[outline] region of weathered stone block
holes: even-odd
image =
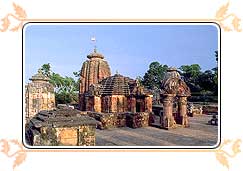
[[[26,126],[26,141],[29,145],[48,146],[88,146],[95,145],[95,130],[98,123],[92,118],[86,115],[80,113],[80,111],[71,109],[57,109],[52,111],[41,111],[33,118],[30,121]]]
[[[55,107],[55,98],[54,89],[53,85],[48,82],[49,79],[42,74],[40,70],[39,70],[37,74],[35,75],[29,80],[33,81],[29,83],[25,86],[25,108],[26,116],[25,114],[26,120],[26,121],[30,119],[40,111],[43,110],[53,110]]]
[[[99,130],[100,129],[107,129],[116,127],[116,119],[115,114],[111,113],[102,113],[92,112],[88,112],[88,114],[89,116],[94,118],[98,121],[101,123],[98,125]]]
[[[99,129],[108,129],[118,127],[125,127],[126,125],[126,113],[102,113],[92,112],[88,112],[88,115],[91,117],[95,118],[96,120],[100,122],[100,124],[98,126]]]
[[[139,112],[135,113],[127,113],[126,116],[126,125],[129,127],[134,128],[147,127],[149,124],[149,113],[145,112]]]

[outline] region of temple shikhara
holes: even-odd
[[[107,61],[104,60],[104,56],[102,54],[98,53],[97,52],[96,48],[95,48],[93,53],[92,53],[87,56],[88,60],[86,60],[83,64],[82,69],[81,67],[80,83],[79,98],[79,102],[80,110],[86,110],[86,102],[85,96],[91,88],[91,85],[93,85],[97,84],[102,80],[107,77],[111,76],[111,73],[110,68]]]
[[[128,112],[152,112],[152,93],[144,87],[140,86],[138,82],[128,77],[123,76],[117,73],[115,75],[111,76],[110,68],[108,64],[104,59],[103,55],[96,52],[97,51],[95,48],[94,52],[87,56],[88,60],[84,62],[81,70],[79,100],[80,110],[85,111],[90,111],[107,113]]]
[[[55,104],[55,100],[54,87],[49,83],[49,79],[42,74],[40,70],[30,79],[32,82],[25,86],[25,115],[26,119],[25,130],[26,143],[31,146],[57,146],[61,145],[68,146],[92,146],[96,145],[96,136],[107,129],[136,129],[150,127],[156,130],[166,130],[168,133],[170,129],[179,128],[188,129],[190,126],[189,117],[196,114],[202,112],[202,108],[198,109],[189,106],[187,99],[192,95],[189,88],[181,77],[177,69],[172,67],[168,69],[161,81],[161,85],[157,95],[159,100],[159,105],[154,105],[153,100],[154,92],[142,85],[138,80],[125,76],[118,72],[112,75],[110,67],[104,56],[96,50],[96,46],[91,54],[87,55],[87,60],[84,61],[81,67],[78,100],[78,109],[73,109],[64,105],[62,106]],[[155,141],[160,143],[160,140]]]

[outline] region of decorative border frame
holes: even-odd
[[[22,7],[14,3],[12,4],[15,13],[12,12],[5,15],[1,20],[0,32],[8,32],[6,31],[16,32],[22,29],[24,23],[29,22],[53,21],[66,22],[64,21],[73,22],[110,22],[114,21],[137,22],[174,22],[214,22],[218,23],[225,32],[235,31],[238,32],[243,32],[240,24],[241,19],[237,17],[237,15],[233,13],[227,13],[230,4],[228,0],[228,2],[220,7],[217,11],[214,19],[145,19],[147,20],[141,19],[81,19],[83,20],[75,19],[28,19],[26,12]],[[222,166],[226,167],[229,171],[230,167],[229,160],[235,158],[241,151],[241,144],[242,140],[240,139],[225,139],[217,149],[154,149],[145,150],[137,149],[130,150],[122,149],[108,150],[100,149],[96,150],[90,149],[84,149],[68,150],[70,149],[60,150],[55,149],[53,150],[33,150],[25,149],[22,143],[18,140],[13,139],[11,140],[4,139],[0,139],[0,153],[2,153],[8,157],[15,157],[13,165],[13,170],[25,161],[27,156],[27,153],[32,152],[108,152],[106,151],[113,152],[211,152],[215,153],[216,158]],[[10,154],[11,143],[18,146],[18,150]],[[10,17],[16,20],[17,24],[12,26],[10,21]],[[227,151],[226,147],[231,146],[231,151]],[[231,24],[229,25],[227,21],[231,21]]]
[[[191,150],[196,149],[215,149],[220,146],[221,142],[221,117],[219,114],[220,125],[219,123],[218,134],[218,139],[215,145],[209,146],[177,146],[161,146],[155,147],[151,146],[147,147],[139,146],[127,146],[111,147],[107,146],[107,147],[108,148],[95,146],[84,148],[76,146],[57,146],[53,147],[49,146],[39,146],[41,147],[35,146],[28,146],[24,141],[24,114],[22,114],[22,142],[25,147],[32,150],[87,150],[105,150],[108,152],[111,150],[123,150],[121,151],[128,150],[139,150],[143,151],[152,150],[163,150],[176,149],[183,150],[187,149]],[[25,29],[28,25],[29,24],[41,24],[57,24],[55,25],[64,24],[97,24],[97,25],[102,24],[115,24],[113,25],[120,24],[138,24],[136,25],[145,24],[149,24],[147,25],[154,24],[165,25],[169,24],[174,25],[184,25],[182,24],[188,25],[192,24],[190,25],[210,24],[216,26],[218,30],[218,45],[219,57],[221,54],[221,29],[219,25],[217,23],[213,22],[190,22],[184,21],[170,22],[158,21],[154,22],[150,21],[128,21],[130,22],[122,21],[95,21],[97,22],[90,21],[86,21],[84,22],[81,20],[77,22],[61,21],[63,22],[52,21],[45,22],[47,21],[39,22],[27,22],[24,26],[22,30],[22,61],[24,61],[24,35]],[[219,94],[219,111],[221,111],[221,84],[219,84],[220,89]],[[22,78],[22,99],[24,99],[24,78]],[[219,59],[219,78],[221,78],[221,56]],[[23,62],[22,65],[22,75],[24,75],[23,66]],[[23,103],[22,106],[22,112],[24,111],[23,107]]]
[[[240,26],[240,22],[241,20],[236,14],[232,13],[227,13],[230,4],[229,0],[226,4],[221,6],[217,11],[215,17],[215,19],[80,19],[33,19],[27,18],[27,15],[25,10],[20,6],[14,3],[12,3],[13,8],[15,13],[11,12],[6,14],[1,20],[2,24],[0,28],[0,32],[4,32],[9,31],[16,32],[22,29],[24,23],[29,22],[44,22],[42,21],[49,22],[53,21],[58,22],[110,22],[114,21],[119,22],[149,22],[215,22],[219,24],[223,30],[227,32],[232,31],[242,32],[242,28]],[[16,20],[17,21],[17,25],[11,26],[10,18],[12,18]],[[229,19],[231,22],[231,26],[226,23]]]

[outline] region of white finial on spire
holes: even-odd
[[[94,44],[94,52],[96,53],[97,48],[96,45],[96,39],[93,35],[93,37],[91,37],[91,40]]]

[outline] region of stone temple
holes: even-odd
[[[96,47],[93,52],[87,56],[88,60],[83,63],[81,70],[80,79],[79,102],[79,109],[86,112],[90,116],[94,118],[100,122],[98,126],[99,128],[104,129],[114,127],[120,127],[129,126],[134,128],[139,127],[148,126],[149,117],[152,110],[152,94],[149,90],[142,86],[135,80],[117,73],[115,75],[111,76],[110,66],[109,66],[107,61],[104,60],[104,56],[96,51]]]
[[[83,63],[81,70],[80,82],[79,99],[79,105],[81,111],[90,111],[107,113],[124,112],[152,112],[152,93],[142,86],[139,85],[137,81],[119,74],[118,73],[113,76],[111,76],[110,68],[107,62],[102,54],[98,53],[96,49],[93,50],[95,51],[87,56],[88,60]]]
[[[140,86],[138,82],[128,77],[125,77],[117,73],[113,76],[108,77],[104,79],[97,84],[91,84],[89,91],[85,95],[84,103],[86,104],[86,110],[89,111],[108,113],[131,112],[152,112],[152,93],[148,90],[142,86]]]
[[[30,119],[41,110],[51,110],[55,108],[55,98],[54,89],[53,85],[49,83],[49,78],[45,77],[42,73],[40,69],[38,72],[38,73],[33,76],[29,79],[33,82],[28,83],[25,87],[25,107],[26,115],[25,113],[26,120],[29,120]]]
[[[79,92],[79,107],[82,111],[86,110],[85,98],[85,94],[89,91],[90,87],[90,85],[95,84],[96,84],[105,78],[111,76],[111,73],[110,68],[107,62],[107,61],[104,60],[104,56],[101,54],[97,52],[96,48],[95,48],[93,53],[92,53],[87,56],[88,60],[85,61],[82,66],[81,70]]]

